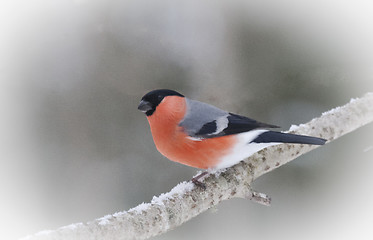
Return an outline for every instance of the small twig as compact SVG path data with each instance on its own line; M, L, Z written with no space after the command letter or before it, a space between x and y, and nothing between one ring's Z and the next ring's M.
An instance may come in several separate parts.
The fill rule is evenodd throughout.
M251 199L250 197L249 199L255 202L266 206L270 206L271 202L271 198L267 195L263 193L255 192L257 191L252 191Z

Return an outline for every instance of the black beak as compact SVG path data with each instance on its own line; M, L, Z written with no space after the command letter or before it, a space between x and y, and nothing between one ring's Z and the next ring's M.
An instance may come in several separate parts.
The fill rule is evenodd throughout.
M138 109L143 112L146 112L152 109L153 107L151 103L147 101L141 100L139 106L138 104Z

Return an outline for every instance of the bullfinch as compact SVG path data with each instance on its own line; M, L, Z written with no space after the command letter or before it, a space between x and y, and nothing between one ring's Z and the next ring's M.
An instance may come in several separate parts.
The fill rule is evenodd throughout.
M157 89L149 92L142 97L138 109L146 114L150 127L154 142L158 151L170 160L193 167L203 169L217 170L229 167L237 163L264 148L283 143L287 143L321 145L325 144L326 140L320 138L266 130L266 128L278 128L277 126L260 122L243 116L225 111L209 104L187 98L175 91L166 89Z

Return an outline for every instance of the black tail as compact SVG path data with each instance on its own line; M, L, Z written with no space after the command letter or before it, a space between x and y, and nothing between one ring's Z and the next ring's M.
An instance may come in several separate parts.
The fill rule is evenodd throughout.
M292 134L288 133L284 133L271 131L268 131L261 134L252 141L252 142L257 143L270 143L272 142L277 143L275 142L282 143L294 143L303 144L320 145L324 145L327 140L320 138L308 136Z

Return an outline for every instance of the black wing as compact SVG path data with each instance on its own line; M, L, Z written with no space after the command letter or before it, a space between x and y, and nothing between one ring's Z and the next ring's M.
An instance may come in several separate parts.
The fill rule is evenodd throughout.
M229 113L229 115L225 116L226 120L221 122L225 122L225 127L220 131L219 121L215 120L211 122L204 124L198 132L194 136L198 138L210 138L229 135L236 134L249 131L254 129L263 128L280 128L277 126L260 122L237 114Z
M320 145L324 145L327 140L325 139L315 137L286 133L270 131L268 131L261 134L253 140L252 141L252 142L257 143L269 143L273 142L284 143L292 143L305 144Z

